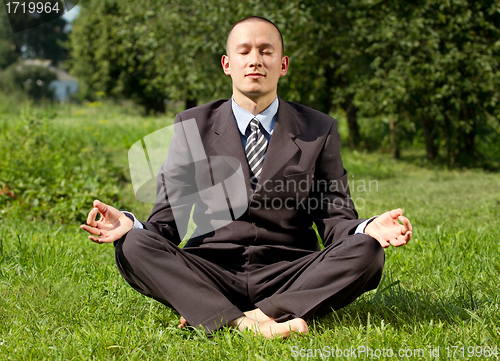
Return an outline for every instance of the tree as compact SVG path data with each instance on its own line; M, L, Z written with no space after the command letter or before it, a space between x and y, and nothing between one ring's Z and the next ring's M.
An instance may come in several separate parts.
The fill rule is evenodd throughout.
M98 90L112 96L124 96L135 100L149 111L163 112L165 99L174 100L182 99L191 104L200 97L210 97L216 94L223 77L218 65L219 61L214 55L221 51L222 42L212 40L217 33L216 22L201 21L205 5L202 1L185 3L178 1L150 1L144 2L107 0L87 2L74 24L72 36L73 73L83 82L83 89L87 96Z
M498 123L498 108L500 77L499 67L500 49L498 42L500 35L500 15L497 10L499 1L470 2L465 0L452 0L445 2L434 0L414 2L384 1L368 8L360 8L350 37L355 40L356 47L365 51L362 55L370 65L371 74L357 79L354 85L356 89L356 101L366 117L381 114L393 115L396 120L396 128L421 130L424 137L428 159L433 159L438 155L439 147L444 143L448 166L478 164L478 160L488 163L489 159L477 151L477 138L494 130L489 125L496 114ZM410 132L409 136L414 136L416 132Z
M36 27L28 29L12 35L17 39L17 43L21 44L24 48L24 56L31 59L37 58L46 59L50 59L54 65L55 65L68 59L69 53L67 48L68 34L65 30L68 23L63 17L59 17L53 20Z
M10 29L10 24L8 19L6 13L0 10L0 69L4 69L15 62L22 54L21 51L21 47L13 36L13 35Z
M68 23L64 18L60 17L36 27L32 28L16 33L12 33L7 15L3 10L0 10L0 68L5 68L22 57L32 59L37 58L50 59L55 66L60 62L65 61L68 57L69 53L67 48L68 34L64 31Z
M84 4L80 17L76 20L71 38L74 72L80 79L87 95L100 90L111 96L122 96L134 99L147 110L164 111L164 99L185 101L187 106L195 105L198 99L209 100L230 95L230 79L224 76L220 68L220 58L223 53L227 32L236 21L251 15L263 16L273 21L282 31L291 65L287 76L281 79L278 92L282 98L303 103L327 113L339 106L346 112L349 131L349 146L353 148L368 144L367 136L389 139L394 155L398 157L403 141L412 144L422 138L429 160L435 159L445 147L449 166L481 163L500 166L500 161L489 159L499 153L493 150L499 142L499 51L499 0L473 2L465 0L435 0L401 1L349 0L340 2L303 0L258 2L208 1L151 0L140 2L129 0L89 0ZM372 120L361 128L358 124L358 117ZM479 138L487 140L487 145L478 142ZM376 124L383 132L374 132Z
M6 92L26 95L30 98L37 101L44 99L52 99L54 94L54 90L50 88L50 83L56 79L55 73L51 72L48 67L40 65L22 65L21 63L17 63L10 66L0 74L0 88Z

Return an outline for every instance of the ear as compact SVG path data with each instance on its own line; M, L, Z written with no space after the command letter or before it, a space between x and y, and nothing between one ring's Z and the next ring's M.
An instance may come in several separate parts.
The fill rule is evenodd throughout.
M282 59L281 63L280 76L285 76L287 73L289 65L289 60L288 56L284 56Z
M227 55L223 55L221 61L222 66L223 70L226 75L231 75L230 67L229 58Z

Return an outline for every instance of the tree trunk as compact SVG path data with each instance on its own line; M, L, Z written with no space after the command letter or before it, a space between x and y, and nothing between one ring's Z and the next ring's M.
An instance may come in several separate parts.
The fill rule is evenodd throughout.
M146 113L147 114L153 113L156 114L160 113L161 114L165 113L165 106L163 97L158 97L156 98L144 99L144 101L143 101Z
M469 166L478 161L478 155L475 150L475 131L474 114L471 115L466 107L463 107L461 114L461 122L464 128L460 129L459 153L458 155L460 164L462 165Z
M445 122L445 126L447 150L447 159L448 169L452 169L454 167L456 158L455 149L454 144L455 146L456 140L455 138L454 140L454 133L453 131L451 122L449 118L445 112L444 116Z
M351 94L346 97L344 102L341 105L342 109L345 111L347 119L349 133L348 138L349 145L350 149L354 150L359 146L361 138L360 135L359 126L357 120L357 115L358 109L353 103L353 95Z
M469 130L471 131L465 133L465 150L467 154L467 155L472 157L475 156L475 143L474 139L475 137L475 133L474 129Z
M185 109L189 109L197 106L197 101L199 101L195 98L192 98L188 97L185 102Z
M475 145L474 141L475 135L475 131L474 116L470 116L467 108L465 106L462 112L462 122L470 124L470 129L465 130L463 135L464 139L464 151L466 152L466 156L471 157L475 157Z
M391 115L390 120L390 138L391 142L392 154L394 158L399 159L400 157L400 144L398 134L398 122L394 120L394 119Z
M434 125L432 121L433 120L427 119L429 118L425 118L422 120L423 124L423 132L426 149L426 151L427 159L431 161L435 159L437 155L437 149L435 141Z

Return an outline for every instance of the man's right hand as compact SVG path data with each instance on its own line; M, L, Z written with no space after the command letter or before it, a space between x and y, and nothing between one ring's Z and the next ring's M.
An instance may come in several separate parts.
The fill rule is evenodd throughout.
M111 206L105 204L96 199L93 203L94 208L89 213L87 219L87 225L83 224L79 227L89 233L90 233L89 239L97 243L110 243L119 239L133 228L134 222L123 213ZM99 212L100 215L100 219L96 221L96 217Z

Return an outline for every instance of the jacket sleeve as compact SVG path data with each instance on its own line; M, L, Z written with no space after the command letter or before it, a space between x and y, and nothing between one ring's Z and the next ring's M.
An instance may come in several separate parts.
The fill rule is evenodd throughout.
M167 157L160 169L157 176L156 199L154 206L147 222L141 222L145 228L154 232L170 240L178 245L184 237L187 231L191 210L196 200L196 184L194 175L195 167L193 160L182 124L181 116L178 114L174 122L175 132L171 140Z
M319 234L323 241L325 247L339 239L353 233L355 229L365 219L358 219L358 215L351 197L348 182L348 174L343 165L340 152L340 136L337 129L337 121L334 120L327 136L323 147L317 159L314 175L313 183L313 190L309 196L317 199L318 206L310 210L310 215L317 228Z

